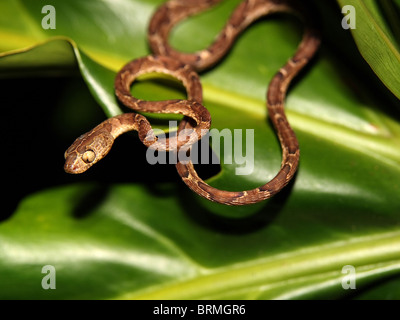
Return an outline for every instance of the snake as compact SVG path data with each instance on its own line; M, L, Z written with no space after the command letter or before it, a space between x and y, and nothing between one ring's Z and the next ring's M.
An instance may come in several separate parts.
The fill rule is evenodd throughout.
M119 100L128 107L136 111L156 113L183 114L195 124L193 132L185 139L172 139L168 138L160 139L155 135L150 123L145 116L134 112L121 114L110 118L101 123L93 129L77 138L74 142L66 151L64 155L66 159L64 169L67 173L78 174L84 172L107 155L117 137L126 132L136 130L141 141L148 147L161 151L177 151L184 145L191 145L207 133L211 123L211 117L209 111L198 101L202 101L202 89L199 77L192 67L168 57L151 55L136 59L127 64L118 72L115 83L116 94ZM161 73L173 76L182 82L188 93L188 100L179 99L159 101L148 101L135 98L130 94L130 86L137 78L146 73Z
M318 28L310 11L297 0L245 0L238 5L216 38L208 48L192 53L181 52L171 47L168 41L172 29L181 21L217 5L222 0L170 0L161 5L152 16L148 29L148 39L153 55L133 60L125 65L117 74L115 82L115 94L124 105L137 112L126 113L110 118L77 139L65 153L65 171L69 173L82 173L104 157L109 151L116 137L128 131L136 130L141 141L148 147L169 151L174 151L186 146L190 156L190 146L204 136L211 126L211 115L202 104L202 90L198 72L214 67L229 51L237 38L247 27L261 18L274 13L288 13L296 16L305 24L302 39L294 55L276 73L269 84L266 97L268 116L278 136L282 152L282 159L279 171L271 180L259 187L250 190L238 191L221 190L211 186L199 177L191 161L177 162L176 168L184 183L197 194L211 201L232 206L253 204L270 198L279 192L292 180L299 166L300 150L297 138L287 119L284 109L284 104L288 88L292 80L311 60L315 56L321 41ZM167 74L180 80L187 91L187 100L144 101L133 97L130 91L130 86L141 74L154 72ZM138 112L178 113L184 116L178 127L178 134L184 130L190 130L191 134L184 140L174 144L166 138L158 139L155 135L148 120Z

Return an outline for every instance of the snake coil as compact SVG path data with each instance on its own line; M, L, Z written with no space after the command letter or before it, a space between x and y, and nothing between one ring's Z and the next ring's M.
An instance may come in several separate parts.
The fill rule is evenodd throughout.
M218 63L229 50L240 33L256 20L273 13L281 12L295 14L302 20L305 26L302 40L295 54L275 75L268 86L267 103L268 114L278 135L282 151L281 168L272 180L255 189L243 191L229 191L217 189L209 185L198 176L192 162L184 163L178 161L176 168L182 179L190 189L208 200L229 205L245 205L255 203L270 198L286 186L293 177L298 167L300 153L298 141L288 121L284 111L284 102L288 88L292 80L309 62L315 54L320 44L320 38L317 29L311 24L313 20L306 9L302 7L299 0L246 0L239 4L213 43L207 48L195 53L182 53L171 47L168 42L170 32L175 25L184 19L207 9L222 0L171 0L159 7L151 19L148 32L149 43L154 55L133 60L120 70L115 81L115 91L118 98L123 104L135 111L159 113L178 113L185 116L179 125L178 133L185 129L190 129L192 133L186 140L174 144L166 138L162 140L155 137L150 124L144 116L136 113L127 113L108 119L87 133L77 139L65 153L66 162L64 168L68 173L79 173L84 172L108 153L115 139L124 132L136 130L142 142L149 147L167 151L178 150L184 145L191 145L203 136L211 126L211 118L209 112L202 104L202 90L199 78L196 72L209 68ZM188 93L188 100L145 101L133 97L130 92L130 86L138 76L152 72L159 72L171 75L182 82Z

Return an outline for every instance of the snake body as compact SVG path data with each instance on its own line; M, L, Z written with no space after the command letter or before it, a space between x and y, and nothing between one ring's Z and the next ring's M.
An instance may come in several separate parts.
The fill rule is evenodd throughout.
M136 130L141 141L148 147L163 151L171 151L178 150L184 145L191 145L203 136L210 129L211 118L207 109L197 101L202 101L202 88L198 75L191 67L171 58L164 56L147 56L132 61L124 66L117 75L115 83L116 95L126 106L136 111L156 113L169 113L182 114L196 124L189 137L184 140L166 138L161 140L156 137L148 120L142 115L135 113L125 113L108 119L87 133L79 137L68 149L65 153L65 160L64 170L69 173L76 174L84 172L107 155L111 148L115 139L120 135L129 131ZM188 92L188 100L145 101L133 97L130 92L130 86L140 75L153 72L162 73L171 75L182 82Z
M292 80L309 62L319 47L320 41L317 29L312 25L312 18L298 0L245 0L237 7L216 39L208 48L195 53L182 53L171 47L168 42L169 33L176 24L190 16L205 10L222 0L170 0L163 5L154 13L149 26L149 43L155 56L135 60L127 65L118 73L115 84L116 95L124 104L136 111L178 113L185 115L178 128L178 133L185 129L192 129L193 135L189 138L189 145L202 136L210 126L210 115L202 105L201 85L195 72L209 68L216 64L230 49L238 35L252 23L263 16L278 12L292 13L301 18L306 26L302 40L295 54L276 74L271 81L267 93L267 105L269 117L278 135L282 150L281 168L274 178L262 186L251 190L241 191L229 191L217 189L209 185L198 176L191 161L187 163L178 162L176 166L178 172L187 186L202 197L212 201L229 205L243 205L255 203L269 198L286 186L294 175L298 167L300 154L298 141L286 117L284 110L284 102L287 90ZM87 166L93 163L81 160L90 141L94 141L105 131L122 133L131 130L138 130L140 139L148 146L154 147L161 143L167 150L179 149L183 144L171 147L167 141L156 141L151 133L151 126L143 116L136 114L123 115L108 120L77 140L66 152L66 171L73 173L81 172L82 162ZM165 72L180 79L188 91L188 100L172 100L161 102L142 101L130 96L129 87L136 77L145 72ZM103 151L95 154L101 159ZM70 164L75 161L74 170ZM108 137L109 133L104 133L104 137ZM146 140L146 135L152 138Z

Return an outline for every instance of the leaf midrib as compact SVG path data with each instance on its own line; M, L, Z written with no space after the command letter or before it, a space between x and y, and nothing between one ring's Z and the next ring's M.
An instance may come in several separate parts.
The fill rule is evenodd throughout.
M333 272L341 273L342 267L350 261L354 267L359 268L371 265L373 261L394 265L395 273L400 273L400 254L398 249L400 245L400 232L395 231L366 237L354 238L348 241L340 241L283 254L271 257L266 260L255 260L248 262L234 265L228 268L221 268L209 270L207 275L202 275L179 282L175 282L145 289L144 291L124 295L117 299L176 299L183 296L189 299L199 299L211 296L217 296L221 293L260 284L277 286L288 281L297 281L302 278L314 277L315 275Z

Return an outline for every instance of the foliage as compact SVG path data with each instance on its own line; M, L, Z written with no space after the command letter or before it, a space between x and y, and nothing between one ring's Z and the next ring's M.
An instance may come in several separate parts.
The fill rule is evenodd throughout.
M113 152L107 157L116 160L92 169L90 175L64 178L24 197L13 214L0 223L0 298L60 298L233 299L399 298L400 242L400 138L398 77L400 64L393 20L376 1L338 0L339 4L327 1L315 1L322 25L324 43L318 56L291 88L287 98L287 114L301 145L301 165L295 180L283 193L265 203L239 208L225 207L199 198L184 186L177 175L170 175L171 166L159 165L155 168L144 164L145 149L133 141L135 136L127 136L129 152L135 152L135 162L124 161L123 153ZM128 61L150 53L146 41L146 28L151 15L162 0L78 1L17 0L0 2L0 51L0 68L3 78L68 74L78 69L93 97L108 117L122 112L113 93L113 83L116 72ZM214 186L231 190L240 190L258 186L272 178L279 168L281 158L279 145L271 125L266 119L265 94L269 80L294 52L301 38L301 23L290 16L267 17L246 30L225 59L213 69L201 74L204 93L204 104L211 112L214 129L255 129L255 171L249 176L235 176L236 164L221 164L221 171L207 181ZM70 142L85 130L75 123L90 124L91 119L98 119L85 86L67 83L66 94L59 96L52 133ZM211 42L239 1L226 1L208 12L191 18L177 26L171 40L173 46L185 51L201 49ZM132 86L133 93L144 99L161 99L186 96L180 87L170 81L144 80ZM362 57L358 52L348 32L341 28L340 5L353 4L357 13L357 29L351 31ZM41 284L43 265L54 265L57 272L57 290L43 290ZM57 10L56 30L42 30L42 6L52 4ZM342 286L344 265L355 266L357 274L357 290L344 290ZM54 166L42 165L40 176L32 174L24 180L33 185L44 176L54 174ZM51 161L50 143L44 138L38 152L45 153L44 163ZM117 170L120 166L129 181L118 181L112 177ZM153 122L163 127L166 117L149 116ZM44 89L38 85L33 91L42 94ZM10 127L12 132L29 129ZM398 10L399 1L391 3ZM60 104L69 108L65 114Z

